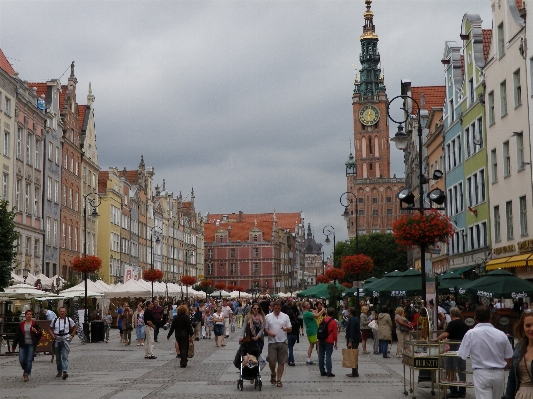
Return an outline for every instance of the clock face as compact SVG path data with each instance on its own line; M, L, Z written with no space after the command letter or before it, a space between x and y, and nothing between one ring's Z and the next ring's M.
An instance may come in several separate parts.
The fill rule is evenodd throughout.
M364 105L359 112L359 119L361 123L367 126L370 126L376 124L379 120L380 116L380 112L379 109L372 105Z

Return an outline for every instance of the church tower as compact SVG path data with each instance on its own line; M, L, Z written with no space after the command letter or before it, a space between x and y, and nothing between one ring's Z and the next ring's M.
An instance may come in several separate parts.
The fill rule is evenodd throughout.
M374 15L371 10L372 0L366 0L366 10L364 14L363 34L360 36L361 52L359 59L360 65L359 75L355 79L352 98L354 133L354 158L350 153L350 158L346 165L347 191L353 193L355 197L350 195L348 200L349 204L348 232L350 237L354 237L356 233L356 225L359 234L368 234L374 232L391 232L392 223L399 215L399 204L396 194L404 184L405 180L390 176L390 151L389 128L387 113L387 105L388 101L380 61L378 46L379 37L376 33L373 19Z

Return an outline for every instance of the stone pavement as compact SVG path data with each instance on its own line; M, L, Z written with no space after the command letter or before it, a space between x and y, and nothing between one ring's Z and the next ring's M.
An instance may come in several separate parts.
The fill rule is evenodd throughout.
M144 346L137 347L135 341L130 347L119 343L118 330L114 329L110 332L112 337L109 343L81 344L77 336L71 346L68 380L63 380L55 377L56 369L49 355L40 355L36 357L29 383L24 383L17 356L0 356L0 398L62 399L79 397L89 399L127 398L132 399L154 397L159 399L182 398L275 398L288 397L292 399L303 398L332 398L361 397L368 399L382 399L407 398L403 393L403 367L400 359L393 357L397 348L394 344L391 358L385 359L380 355L360 355L359 366L360 378L351 378L344 376L352 370L342 368L341 345L333 356L333 368L334 378L321 377L317 366L305 366L307 343L305 335L295 346L295 367L286 366L281 389L270 384L270 373L267 365L262 371L263 388L261 393L245 380L243 392L237 390L238 371L232 364L238 345L238 331L227 340L227 347L216 348L213 340L202 340L195 342L195 357L190 360L186 369L179 368L179 360L175 357L173 337L167 342L166 331L161 330L159 340L155 345L156 360L144 360ZM416 389L416 399L432 399L429 388ZM466 398L473 399L473 389ZM316 352L312 359L316 362ZM346 342L342 337L340 344Z

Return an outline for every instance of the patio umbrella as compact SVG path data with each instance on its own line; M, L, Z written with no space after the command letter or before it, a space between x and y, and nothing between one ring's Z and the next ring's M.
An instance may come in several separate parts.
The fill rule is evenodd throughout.
M230 297L230 293L224 290L219 290L221 291L214 291L214 292L209 295L214 298L219 297Z
M374 292L379 292L379 294L387 294L391 296L401 297L418 295L422 295L422 276L420 271L411 268L404 272L392 272L385 276L380 280L363 287L367 293L370 290ZM432 282L435 280L430 277L426 277L426 282Z
M452 272L448 272L438 277L438 294L445 294L447 293L454 294L457 292L457 287L463 283L470 281L462 278L461 274Z
M61 290L60 295L65 298L71 298L78 297L83 298L85 295L85 290L83 289L68 289L63 291L62 292ZM104 293L99 293L88 290L87 293L87 297L89 298L100 297L104 297Z
M308 297L313 298L322 298L329 299L329 292L328 288L332 283L328 284L325 284L315 291L308 295ZM337 281L336 286L337 288L344 287L338 282Z
M382 287L384 287L390 279L403 275L401 271L396 270L389 273L384 274L381 279L377 279L372 282L363 285L363 288L366 294L370 295L379 296L374 294L375 293L381 292Z
M316 291L321 289L323 287L328 285L324 283L320 283L315 286L307 288L308 289L298 292L297 295L299 297L308 297Z
M503 269L498 269L486 274L484 277L464 284L459 287L471 293L481 297L496 298L505 298L510 299L528 297L533 296L533 283L529 281L522 279Z

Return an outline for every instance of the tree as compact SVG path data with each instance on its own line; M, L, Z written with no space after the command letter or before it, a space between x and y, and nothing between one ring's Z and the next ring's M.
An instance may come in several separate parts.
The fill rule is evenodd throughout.
M358 240L358 253L356 250L356 240L352 237L349 241L337 243L335 253L338 259L342 259L343 257L358 254L364 254L372 258L374 264L374 268L371 275L380 279L386 273L396 270L403 271L407 270L407 257L406 248L397 244L392 234L382 233L374 233L367 235L359 235Z
M15 229L14 218L16 213L12 210L8 210L9 202L4 200L0 200L0 289L10 286L11 280L11 274L16 256L17 244L17 240L20 234Z
M362 254L355 255L344 256L341 260L341 265L346 274L344 279L348 281L359 280L364 280L370 277L374 266L373 260L369 256Z

